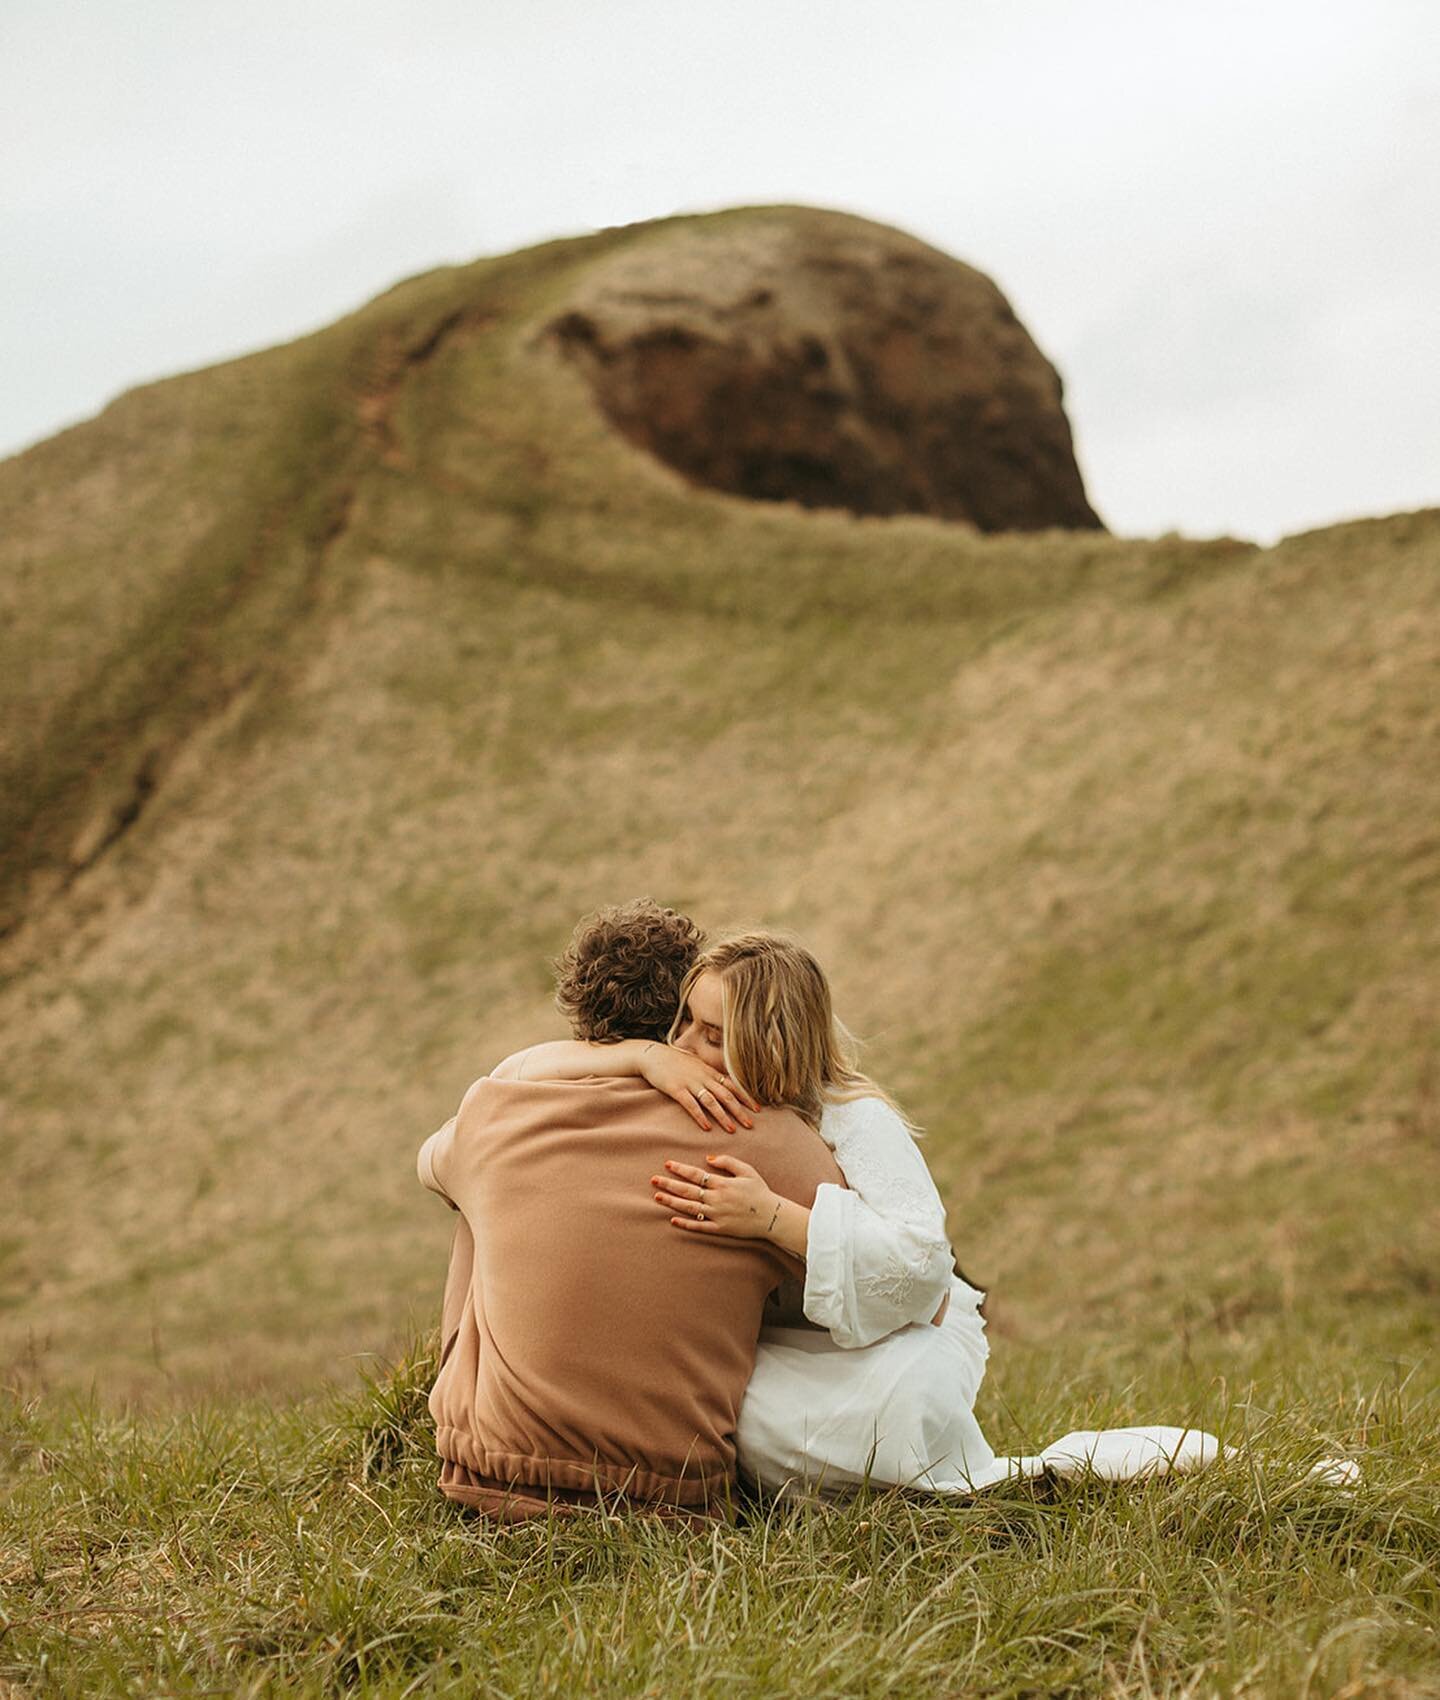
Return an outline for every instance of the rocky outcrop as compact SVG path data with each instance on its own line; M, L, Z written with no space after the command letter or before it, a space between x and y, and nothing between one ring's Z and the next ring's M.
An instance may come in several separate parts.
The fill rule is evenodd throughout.
M1101 527L1083 489L1057 375L995 285L981 273L898 231L850 216L796 208L769 209L665 226L594 267L546 334L585 374L604 413L623 434L698 484L760 500L783 500L868 514L919 512L970 522L984 531Z

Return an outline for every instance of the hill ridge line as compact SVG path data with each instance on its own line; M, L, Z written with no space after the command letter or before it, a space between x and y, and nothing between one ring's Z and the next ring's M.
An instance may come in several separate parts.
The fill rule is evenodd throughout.
M254 531L241 564L228 575L206 607L192 612L189 622L193 641L172 646L163 678L149 680L151 694L164 698L169 724L140 736L137 748L113 760L100 803L72 802L60 823L41 824L55 805L54 787L33 783L23 764L8 782L13 796L31 805L10 834L10 864L43 865L42 835L50 837L53 875L33 897L0 888L0 943L11 946L131 835L162 794L165 780L188 744L241 697L268 678L277 681L298 624L316 609L327 566L350 528L360 484L376 463L399 469L410 465L395 436L393 417L409 377L437 354L455 334L495 321L504 310L489 303L452 308L408 335L389 326L358 339L374 347L383 367L379 383L349 392L345 404L355 427L353 442L341 446L336 463L323 470L312 464L290 468L290 489L272 505ZM291 540L308 559L287 599L282 641L264 648L247 666L215 669L219 684L201 678L214 664L219 631L267 584L268 569L284 551ZM177 576L174 600L190 601L197 569L216 551L215 536L228 528L222 514ZM312 538L290 534L324 483L339 483ZM56 717L64 723L83 718L94 682L83 678ZM122 705L109 717L112 722L128 718ZM6 973L23 971L23 962L7 964ZM242 359L265 360L269 350ZM170 617L161 611L156 623L168 624Z

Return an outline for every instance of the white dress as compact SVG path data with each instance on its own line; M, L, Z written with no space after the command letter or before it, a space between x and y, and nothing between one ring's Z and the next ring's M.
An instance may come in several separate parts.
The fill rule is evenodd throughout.
M900 1117L878 1098L828 1105L820 1129L850 1187L820 1186L808 1229L803 1313L816 1328L766 1326L737 1426L741 1471L770 1489L790 1494L842 1494L863 1483L961 1495L1012 1477L1082 1473L1121 1478L1192 1467L1218 1455L1219 1440L1198 1430L1160 1426L1071 1433L1034 1456L996 1456L972 1412L990 1350L978 1307L985 1295L955 1275L942 1204L919 1148ZM938 1326L931 1322L948 1293L949 1307Z

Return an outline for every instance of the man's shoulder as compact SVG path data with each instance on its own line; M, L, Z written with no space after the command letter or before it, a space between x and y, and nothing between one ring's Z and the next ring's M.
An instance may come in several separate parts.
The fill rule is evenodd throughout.
M501 1074L484 1074L475 1079L467 1089L461 1104L488 1099L496 1101L523 1101L528 1098L556 1100L573 1091L592 1096L598 1090L619 1101L636 1101L654 1091L640 1078L596 1075L570 1079L516 1078Z
M756 1115L753 1130L739 1130L727 1149L751 1162L770 1180L766 1165L777 1174L783 1171L800 1180L826 1181L843 1180L830 1148L815 1130L793 1110L782 1108L766 1108ZM747 1144L755 1154L753 1159L745 1149Z
M589 1127L644 1117L647 1121L693 1125L682 1108L637 1077L591 1076L568 1080L510 1079L482 1076L467 1090L459 1114L462 1123L481 1126L493 1120L577 1121Z
M771 1137L796 1138L803 1134L813 1139L818 1139L818 1135L795 1110L785 1107L765 1107L755 1114L755 1131Z

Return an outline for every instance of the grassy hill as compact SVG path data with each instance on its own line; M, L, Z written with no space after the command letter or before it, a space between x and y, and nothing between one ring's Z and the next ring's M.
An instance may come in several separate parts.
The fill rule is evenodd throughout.
M126 395L100 416L0 466L3 907L0 1045L7 1211L0 1237L0 1352L12 1380L156 1401L308 1389L401 1342L433 1313L449 1223L413 1180L412 1152L476 1074L517 1043L556 1030L545 963L587 908L647 891L719 924L749 920L798 928L832 968L842 1011L871 1040L870 1063L923 1122L965 1268L994 1287L994 1337L1015 1349L1117 1349L1123 1366L1179 1356L1239 1375L1297 1336L1322 1340L1342 1364L1433 1350L1440 1246L1440 1079L1435 1060L1440 932L1440 512L1406 514L1292 537L1277 546L1062 533L993 538L924 518L861 519L698 492L616 435L538 333L597 261L629 244L663 250L676 222L606 232L415 278L314 337ZM709 222L822 217L767 208Z
M315 337L127 395L98 418L0 466L0 1364L0 1694L851 1694L1436 1696L1440 1015L1440 511L1401 515L1254 545L1064 533L984 537L956 525L761 506L695 490L614 434L538 332L608 254L650 244L662 269L673 220L417 277ZM496 1056L557 1028L545 965L580 912L646 891L724 922L796 927L832 968L842 1011L871 1040L870 1063L921 1120L966 1270L992 1287L992 1356L979 1413L996 1446L1027 1450L1073 1426L1193 1421L1248 1445L1240 1462L1142 1488L1007 1489L969 1506L887 1500L690 1536L632 1521L502 1531L467 1525L436 1498L422 1401L449 1219L413 1179L414 1148ZM1361 1457L1366 1480L1350 1498L1303 1480L1320 1451ZM357 1392L356 1361L408 1348L408 1360ZM704 228L827 216L771 209L722 215Z

